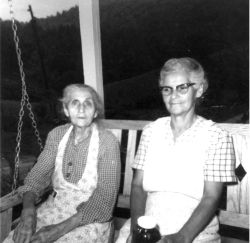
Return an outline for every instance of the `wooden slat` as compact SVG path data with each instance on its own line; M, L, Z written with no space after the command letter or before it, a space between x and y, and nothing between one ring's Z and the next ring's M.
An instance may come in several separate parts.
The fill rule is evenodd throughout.
M240 181L238 185L228 185L227 188L227 210L233 212L245 214L249 214L249 191L248 176L245 176L241 182Z
M227 131L231 134L236 134L245 136L249 136L250 128L249 124L237 124L231 123L233 124L229 123L217 123L218 126L223 129Z
M8 194L3 197L1 197L0 206L0 211L1 213L6 210L15 206L21 203L22 201L21 197L16 193L14 195L10 194Z
M238 182L238 185L229 185L227 188L227 210L230 211L245 214L249 214L249 185L248 181L249 164L250 158L249 154L250 148L250 137L245 135L233 134L233 140L236 159L236 167L237 167L241 164L244 169L247 173L246 174L242 180Z
M8 209L18 205L22 203L22 197L18 194L17 190L14 194L10 193L1 198L0 203L0 213L7 210ZM44 189L42 193L41 191L41 195L45 195L45 196L52 192L52 188L50 187L48 187ZM42 197L36 199L36 205L38 205L43 199Z
M100 119L100 124L104 127L108 129L115 129L132 130L142 130L144 126L151 122L149 121L130 120L118 120L106 119L102 119L101 121Z
M128 195L119 194L118 196L117 207L120 208L130 208L130 196Z
M137 130L142 130L145 126L151 122L152 121L140 120L121 120L105 119L101 119L100 122L105 128L112 129L118 129ZM218 126L223 129L227 131L231 134L236 134L246 136L250 136L250 128L249 124L245 124L217 123Z
M137 130L142 130L145 126L151 122L152 121L140 120L121 120L105 119L101 119L100 122L105 128L112 129L118 129ZM231 134L236 134L246 136L250 136L250 128L249 124L245 124L217 123L218 126L223 129L227 131Z
M1 228L0 226L1 232L1 242L3 242L3 241L8 235L11 230L12 218L12 207L10 208L9 209L5 211L0 213L0 220Z
M116 137L118 140L121 145L122 131L121 129L109 129Z
M135 130L130 130L128 136L127 151L126 156L125 175L124 181L123 194L126 195L130 195L131 185L131 184L133 173L131 166L131 164L134 159L135 155L136 145L137 131Z
M114 220L115 230L119 230L123 225L126 221L127 219L119 217L115 217Z
M219 215L219 219L220 223L225 225L238 227L242 228L249 229L249 215L245 214L241 214L233 212L222 210L220 210Z
M250 171L250 162L249 164L250 158L249 150L250 148L250 136L246 135L234 134L232 136L234 147L236 158L236 162L237 162L236 166L240 165L238 164L242 164L242 165L246 171Z

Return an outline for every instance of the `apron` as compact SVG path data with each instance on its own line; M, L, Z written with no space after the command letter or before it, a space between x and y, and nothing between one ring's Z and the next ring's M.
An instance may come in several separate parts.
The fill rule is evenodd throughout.
M80 179L76 185L68 182L64 179L62 171L63 157L67 142L73 127L73 126L70 127L60 142L58 148L58 150L55 162L55 169L52 178L53 188L55 192L54 195L50 195L48 199L37 209L37 231L44 226L53 224L57 224L69 218L77 212L76 208L80 203L88 201L88 200L97 186L98 177L97 170L98 164L99 138L98 131L95 124L93 124L92 131L88 153L86 166L81 179ZM60 238L55 242L59 243L63 242L72 243L83 243L94 242L98 243L103 242L108 242L111 225L109 221L105 223L94 223L78 227L68 233ZM9 235L7 239L12 241L4 241L5 243L14 241L11 240L12 236Z
M146 202L145 215L154 217L159 227L161 235L166 235L178 232L190 217L192 213L199 203L203 195L204 179L204 164L210 143L209 128L214 122L206 120L200 122L200 116L190 129L186 130L174 143L172 132L170 126L170 117L157 119L153 124L152 136L148 148L144 166L143 187L147 192L147 198ZM220 242L220 237L217 232L219 228L218 220L215 216L209 224L194 240L195 243L213 242L217 243ZM130 219L128 219L120 231L116 243L125 243L130 231Z
M196 207L197 207L203 195L204 181L204 165L210 143L209 127L213 125L213 122L208 120L203 121L198 124L200 118L174 142L174 140L162 135L165 130L170 128L170 118L161 118L156 121L153 127L152 137L149 146L144 169L143 185L144 190L148 192L145 211L145 215L149 215L154 217L159 225L160 233L164 235L172 234L178 232L187 221ZM220 242L220 238L217 232L219 228L218 220L215 216L208 226L197 236L193 242Z

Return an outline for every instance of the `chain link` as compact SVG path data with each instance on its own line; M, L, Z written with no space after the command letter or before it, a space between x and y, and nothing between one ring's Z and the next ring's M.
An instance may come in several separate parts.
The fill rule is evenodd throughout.
M25 78L25 74L23 68L23 63L21 55L21 50L19 47L19 39L17 35L17 26L15 20L12 2L12 0L8 0L10 11L11 18L12 22L12 28L14 36L14 40L15 46L18 62L22 85L22 96L20 104L19 118L17 132L16 140L17 144L15 150L16 153L14 163L15 161L15 166L13 178L12 193L14 194L16 190L17 186L18 173L19 169L20 158L21 142L21 135L23 123L24 109L25 104L27 108L29 113L29 117L30 117L36 138L41 152L43 149L42 140L41 140L39 132L37 128L37 123L36 123L34 115L32 111L32 107L30 103L29 98L26 87Z

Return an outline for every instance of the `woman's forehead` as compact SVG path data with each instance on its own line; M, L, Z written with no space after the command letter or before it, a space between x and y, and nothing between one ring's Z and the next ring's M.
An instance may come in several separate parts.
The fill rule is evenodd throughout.
M180 84L190 82L189 79L189 75L185 72L173 72L166 74L166 75L162 81L162 82L164 85L171 84Z
M75 87L68 91L67 96L68 99L82 98L84 99L91 98L92 100L92 95L88 89L83 88L79 88Z

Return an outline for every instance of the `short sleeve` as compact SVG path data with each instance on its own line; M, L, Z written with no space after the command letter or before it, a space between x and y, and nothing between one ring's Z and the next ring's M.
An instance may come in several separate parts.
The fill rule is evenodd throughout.
M144 168L145 160L149 144L150 139L151 141L152 131L152 126L153 125L149 124L143 130L138 148L135 158L131 165L132 168L137 169L144 170Z
M232 138L229 133L225 131L215 127L211 132L211 143L208 152L207 160L205 161L204 176L205 181L226 182L236 182L237 180L235 174L235 155Z

